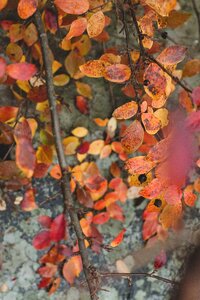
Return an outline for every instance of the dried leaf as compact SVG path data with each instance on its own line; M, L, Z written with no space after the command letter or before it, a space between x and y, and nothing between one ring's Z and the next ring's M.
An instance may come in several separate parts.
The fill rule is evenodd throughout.
M157 58L157 59L161 64L166 65L175 65L182 61L185 57L187 50L187 48L182 46L177 45L173 45L166 48L161 52Z
M89 77L99 78L104 76L105 68L105 67L109 64L101 60L91 60L84 64L79 67L81 72L85 75Z
M153 113L147 112L149 113L142 113L141 117L142 121L143 124L147 133L153 135L157 133L161 128L161 122Z

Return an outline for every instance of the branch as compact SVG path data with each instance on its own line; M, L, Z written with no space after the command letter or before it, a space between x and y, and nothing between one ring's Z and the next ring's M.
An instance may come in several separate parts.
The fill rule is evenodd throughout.
M56 96L53 81L52 69L52 65L49 53L50 53L47 35L46 35L40 12L37 10L34 16L35 20L36 27L39 33L42 51L45 73L49 105L51 116L52 126L58 160L61 170L62 175L61 184L62 191L64 202L64 213L68 212L76 234L78 242L80 254L82 260L83 268L90 294L90 298L93 300L97 299L96 292L99 287L99 277L97 271L90 264L84 242L84 237L79 221L77 214L73 208L73 200L70 188L70 176L68 171L68 166L66 162L60 131L60 127L58 115L56 108Z
M141 276L153 278L173 285L177 285L178 283L178 282L156 275L154 275L154 272L150 273L142 272L138 272L124 273L110 272L112 273L106 272L101 273L99 274L103 277L123 277L130 278L134 276Z
M190 93L192 93L192 90L185 86L185 84L171 73L151 55L148 53L147 52L144 47L143 44L142 39L143 41L143 35L139 27L136 17L134 9L130 0L128 2L130 9L133 22L134 25L136 30L137 35L139 40L140 56L142 56L144 60L147 59L155 63L166 73L171 77L173 81L174 81L179 85L185 90ZM200 15L199 17L199 23L200 21ZM195 1L193 0L192 0L193 2ZM200 26L200 23L199 24ZM199 29L200 31L200 28Z
M195 0L192 0L192 3L193 9L195 13L197 19L198 25L198 34L199 36L198 43L199 49L200 47L200 12L198 10L197 5Z

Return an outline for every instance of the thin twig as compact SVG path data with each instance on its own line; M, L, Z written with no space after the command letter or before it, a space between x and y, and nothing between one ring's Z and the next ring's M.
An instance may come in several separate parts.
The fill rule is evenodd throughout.
M131 1L130 0L128 1L130 9L133 22L134 25L136 30L137 35L139 40L140 56L142 56L145 61L147 59L155 63L166 73L179 85L185 90L190 93L192 93L192 91L190 88L186 87L184 83L178 78L176 77L164 67L164 66L145 50L142 40L143 40L143 35L139 27L136 17L134 9L133 9Z
M134 276L141 276L153 278L164 282L170 284L174 285L178 284L178 282L156 275L154 275L153 271L152 273L140 272L123 273L111 272L112 273L106 272L102 272L101 271L100 276L105 277L123 277L130 278Z
M198 25L198 34L199 36L198 41L198 45L200 49L200 11L199 13L198 8L195 0L192 0L192 5L197 19Z
M51 116L52 126L58 160L61 170L62 175L61 184L62 191L64 202L64 213L68 212L76 234L78 242L80 254L82 260L83 268L87 283L90 293L90 298L93 300L97 299L96 292L100 286L97 286L98 274L94 268L90 264L87 251L85 247L84 241L84 237L79 221L78 217L73 208L73 200L70 188L70 176L68 172L68 166L66 162L62 141L59 120L57 111L56 106L56 96L53 81L52 69L52 65L49 53L50 53L49 48L48 39L44 29L44 25L42 21L41 14L38 9L34 15L36 27L38 31L40 38L42 53L44 64L45 73L49 105Z

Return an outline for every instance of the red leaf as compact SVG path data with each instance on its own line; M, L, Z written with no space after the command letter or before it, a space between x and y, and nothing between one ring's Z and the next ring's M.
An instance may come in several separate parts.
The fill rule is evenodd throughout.
M4 75L6 71L6 62L4 58L0 57L0 77L1 79Z
M16 118L19 108L18 107L10 106L1 106L0 109L0 122L5 122L13 118Z
M46 278L50 278L54 276L56 274L58 267L56 265L49 263L48 262L45 266L41 267L37 270L37 273L41 274L39 275Z
M65 238L66 232L66 222L64 214L60 214L52 221L50 229L50 237L52 241L57 242Z
M104 212L100 213L94 216L93 218L93 222L94 224L98 224L100 225L106 223L110 218L109 213L107 212Z
M154 263L154 268L157 269L161 268L162 266L166 264L167 259L166 252L164 250L160 250L162 251L156 256Z
M39 282L38 286L38 289L47 288L51 283L52 282L52 278L44 278L46 277L42 278L43 279Z
M16 79L17 80L29 80L32 76L36 74L37 70L36 66L33 64L31 64L26 62L22 62L20 63L15 63L8 65L7 64L6 70L7 74L12 78Z
M38 221L42 227L46 228L50 228L52 221L52 219L48 216L43 215L38 217Z
M82 154L84 154L88 152L90 144L90 143L86 141L84 142L79 146L78 146L77 150L76 148L77 153Z
M89 114L89 110L88 101L84 98L86 97L81 96L77 96L76 99L76 106L77 108L81 113L86 115Z
M35 249L40 250L44 249L50 246L51 242L50 236L50 232L45 230L46 231L42 231L37 234L34 238L32 243Z
M42 163L36 163L36 164L33 175L34 178L42 178L46 176L44 175L46 175L49 168L49 165Z

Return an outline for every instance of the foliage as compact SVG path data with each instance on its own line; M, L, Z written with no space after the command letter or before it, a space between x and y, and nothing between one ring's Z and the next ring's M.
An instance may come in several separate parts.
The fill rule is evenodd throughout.
M94 252L99 253L102 248L109 250L117 246L122 242L126 230L123 226L126 217L123 212L123 208L133 187L137 187L137 195L148 199L148 203L143 213L143 223L142 236L148 246L158 240L166 240L170 229L177 230L182 226L182 218L185 206L194 206L200 188L198 176L190 178L190 171L200 167L197 149L199 141L197 135L200 124L199 106L200 102L200 87L197 86L192 90L181 81L182 77L190 77L200 73L200 59L188 59L188 49L181 45L165 45L162 39L156 41L155 37L160 33L163 38L167 38L166 28L175 28L185 23L191 14L177 9L177 0L150 0L134 1L74 0L64 1L20 0L18 1L2 1L0 8L5 17L0 23L3 40L3 54L0 58L0 83L9 86L15 98L15 104L0 107L1 143L15 148L15 159L0 161L0 178L8 189L25 191L20 205L22 210L30 211L39 207L35 197L36 193L32 180L50 175L55 180L62 181L64 176L69 176L71 192L75 200L73 210L77 212L86 248L90 247ZM60 285L62 275L69 284L73 284L81 272L85 268L79 236L71 244L69 240L69 218L64 204L63 213L53 218L46 216L40 216L38 221L44 229L35 236L32 244L37 250L47 249L45 254L40 258L41 267L37 270L42 278L38 288L47 288L51 295ZM91 140L88 128L80 126L72 129L70 135L60 137L65 156L74 156L76 163L63 170L56 156L58 145L52 123L52 112L60 114L64 106L60 91L69 84L73 84L77 95L74 103L81 114L90 115L89 103L94 98L91 84L84 82L84 77L102 78L109 84L114 83L121 88L121 96L124 100L122 105L114 109L113 114L106 119L94 118L93 121L104 134L104 138ZM53 39L54 43L50 52L51 68L56 96L55 109L49 103L48 77L42 45L42 39L35 16L38 10L42 13L42 20L49 39ZM118 47L106 48L106 44L110 39L108 31L112 24L115 11L124 31L125 48L122 52ZM122 223L122 229L116 237L112 237L109 245L105 245L98 226L107 223L112 218ZM110 165L110 178L105 178L95 162L97 157L103 159L117 155L117 160ZM171 113L169 98L179 85L179 109ZM91 59L92 48L95 43L104 43L104 53L98 57ZM166 254L163 250L156 259L154 264L155 268L161 267L166 261ZM133 32L138 36L134 41L130 38ZM16 17L9 13L10 9L18 13ZM127 171L126 176L121 168L122 163ZM76 227L75 221L71 219L72 224Z

